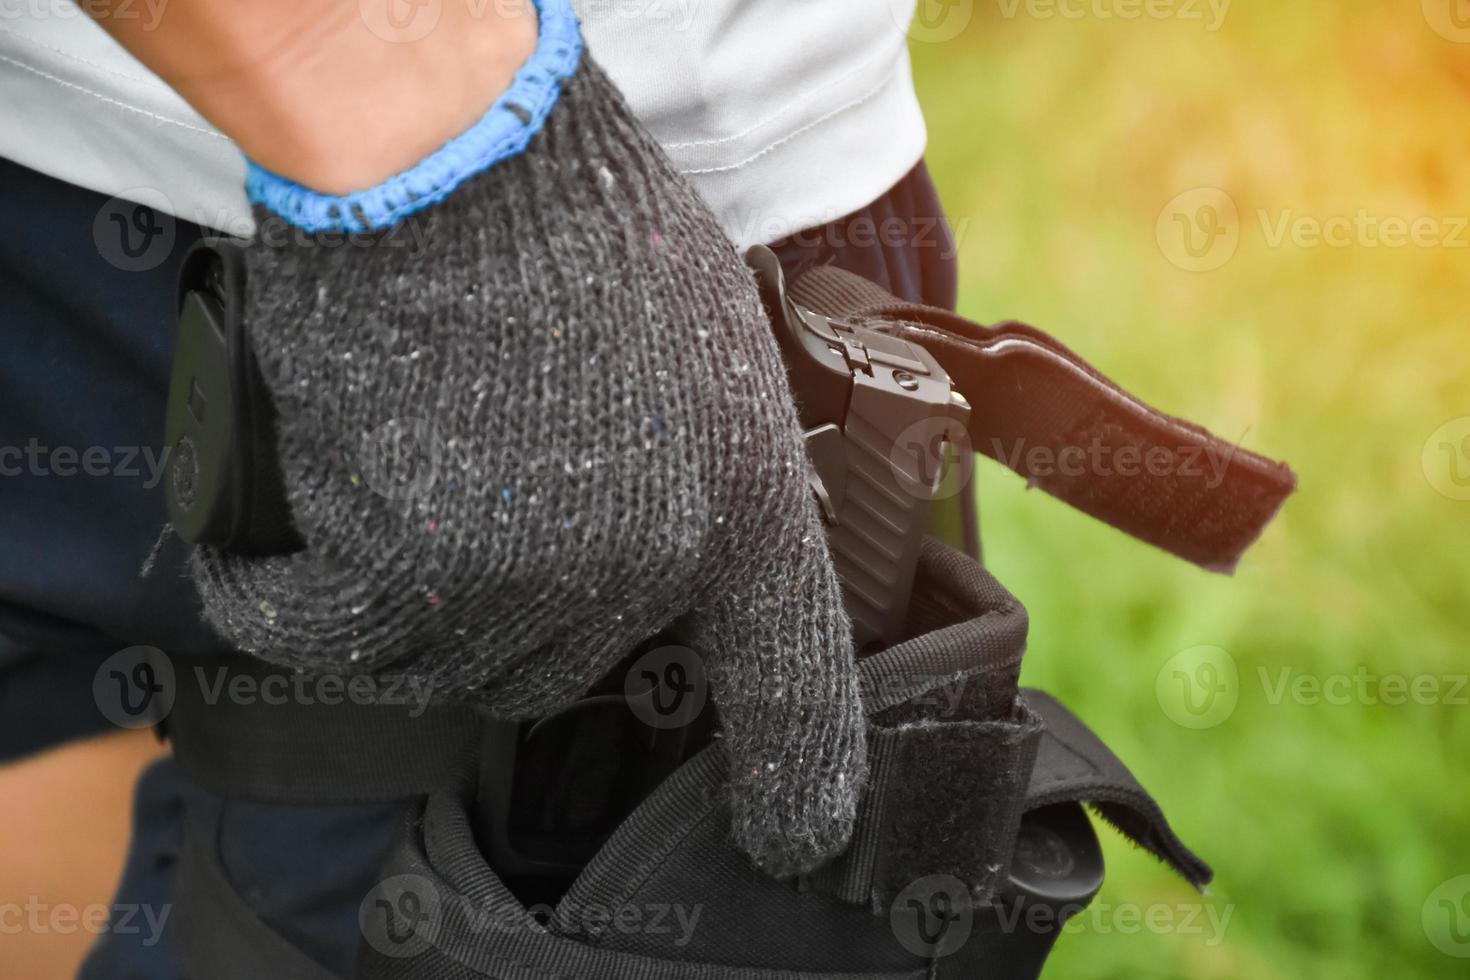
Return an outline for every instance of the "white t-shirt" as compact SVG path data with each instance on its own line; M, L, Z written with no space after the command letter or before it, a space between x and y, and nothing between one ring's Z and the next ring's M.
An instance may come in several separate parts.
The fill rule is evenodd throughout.
M682 172L691 178L739 247L772 240L840 217L878 198L920 159L926 138L912 83L905 41L916 0L575 0L589 47ZM242 191L244 168L241 152L68 0L0 0L0 157L97 192L152 205L188 220L241 235L253 227ZM168 0L135 0L114 5L114 16L137 16L147 27L166 13ZM431 4L477 0L426 0Z

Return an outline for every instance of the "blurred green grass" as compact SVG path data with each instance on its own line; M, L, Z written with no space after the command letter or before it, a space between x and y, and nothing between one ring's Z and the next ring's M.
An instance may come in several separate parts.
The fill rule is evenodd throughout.
M1052 689L1100 731L1165 804L1177 829L1217 870L1207 905L1231 915L1221 937L1209 928L1138 928L1120 915L1087 916L1057 947L1048 978L1404 978L1470 976L1470 963L1436 949L1422 925L1426 900L1441 881L1470 872L1470 708L1462 704L1310 704L1269 697L1283 667L1298 675L1464 676L1470 625L1470 504L1436 492L1420 454L1445 422L1470 415L1470 328L1466 327L1470 232L1454 233L1454 218L1470 214L1470 50L1431 31L1419 3L1302 2L1230 7L1218 32L1186 19L1032 16L1046 7L957 0L952 10L973 15L956 38L910 45L930 131L929 161L961 243L961 310L982 321L1016 317L1043 326L1146 400L1295 466L1302 487L1232 579L1204 574L1070 511L991 463L980 468L987 564L1029 605L1033 626L1024 682ZM1175 195L1201 186L1225 189L1239 208L1239 251L1215 271L1187 272L1170 263L1154 232L1160 212ZM1239 667L1239 704L1224 724L1196 731L1171 722L1154 691L1159 671L1176 652L1200 645L1225 647ZM1272 244L1260 217L1354 215L1360 210L1377 217L1434 218L1446 240L1434 246ZM1154 861L1103 830L1110 873L1100 902L1146 909L1198 901Z

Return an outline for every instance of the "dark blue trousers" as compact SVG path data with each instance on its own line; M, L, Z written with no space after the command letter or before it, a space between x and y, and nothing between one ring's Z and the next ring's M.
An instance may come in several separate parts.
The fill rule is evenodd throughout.
M179 542L167 542L148 578L138 575L164 524L162 428L172 353L174 285L180 259L201 229L144 207L120 202L0 161L0 431L0 761L109 727L92 694L99 664L118 649L145 643L179 655L228 652L202 622ZM185 814L216 828L222 867L263 918L328 968L347 975L359 940L357 913L400 816L399 806L300 807L222 799L192 784L166 759L147 771L137 786L132 846L115 901L120 916L95 946L80 975L86 980L175 980L180 977L167 926L172 913L173 877ZM774 245L788 271L828 261L873 279L906 299L952 307L955 293L954 243L923 164L863 211ZM162 921L161 932L122 924Z

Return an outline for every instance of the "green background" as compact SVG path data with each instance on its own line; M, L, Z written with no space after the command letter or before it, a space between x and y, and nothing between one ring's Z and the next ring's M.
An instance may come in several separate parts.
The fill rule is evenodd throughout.
M1207 4L1162 0L1157 15L1124 20L1129 0L1072 0L1070 18L1042 2L921 0L925 20L909 34L930 135L929 159L960 243L962 312L986 321L1015 317L1044 327L1144 399L1296 467L1302 487L1233 578L1212 576L1129 539L1024 486L1016 476L984 461L979 476L988 564L1029 606L1033 624L1024 682L1052 689L1100 731L1165 804L1179 833L1213 863L1218 876L1205 902L1224 929L1184 913L1201 900L1148 856L1102 829L1109 871L1099 908L1059 943L1047 977L1400 978L1470 976L1470 941L1470 865L1470 692L1462 687L1470 627L1470 439L1470 342L1466 302L1470 275L1470 46L1436 1L1236 3L1213 30ZM1237 251L1209 272L1181 269L1168 209L1177 194L1218 187L1236 204ZM1221 648L1238 673L1220 709L1195 728L1169 693L1199 646ZM1354 679L1342 704L1278 689L1360 672L1437 687L1426 703L1382 704L1394 689ZM1386 219L1427 219L1424 241L1405 244L1363 226ZM1310 228L1336 216L1359 221L1333 246L1313 240Z

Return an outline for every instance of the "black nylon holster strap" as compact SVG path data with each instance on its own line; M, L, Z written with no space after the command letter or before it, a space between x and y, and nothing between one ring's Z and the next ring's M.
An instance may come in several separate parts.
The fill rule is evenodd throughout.
M393 680L360 678L371 697L355 701L350 677L331 682L333 703L322 702L320 683L302 684L296 676L245 656L173 658L177 698L163 726L184 774L212 793L230 799L301 805L393 802L424 795L444 781L452 765L478 740L482 723L472 708L456 705L420 704L403 689L393 694ZM311 704L296 700L289 692L300 689L317 692ZM230 685L245 678L248 697L233 696Z
M393 681L376 677L359 688L367 697L354 700L351 677L331 681L294 675L247 656L173 657L175 702L162 727L187 778L224 799L300 805L366 804L413 800L442 785L479 739L482 722L469 707L424 704L393 690ZM219 861L210 825L201 820L188 820L178 869L176 929L180 967L191 980L333 980L333 975L275 931L235 889ZM297 698L295 691L309 691L310 702Z
M1060 802L1087 802L1127 837L1162 860L1199 889L1212 880L1212 869L1178 839L1161 808L1116 755L1075 715L1044 691L1027 689L1024 696L1045 724L1027 794L1027 811Z
M828 317L844 318L896 334L929 350L971 405L969 430L974 449L1000 461L1048 493L1114 527L1212 571L1230 572L1294 489L1297 481L1289 467L1234 445L1189 422L1165 414L1128 393L1058 341L1033 327L1012 321L988 328L938 308L906 303L871 282L832 266L817 266L796 277L787 290L793 302Z

